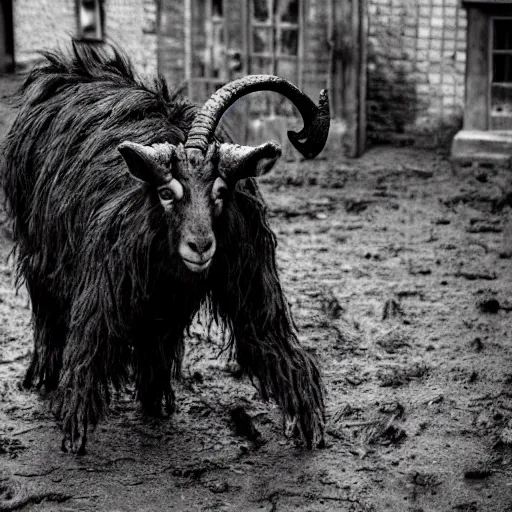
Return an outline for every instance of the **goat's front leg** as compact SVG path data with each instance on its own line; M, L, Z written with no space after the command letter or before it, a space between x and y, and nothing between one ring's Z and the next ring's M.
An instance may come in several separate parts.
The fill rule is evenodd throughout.
M181 368L184 350L183 333L174 332L160 333L149 339L142 335L136 345L135 357L136 371L137 397L141 402L145 412L153 416L159 416L161 412L162 397L165 403L165 409L168 414L173 414L175 410L175 396L170 379L179 377L181 373Z
M285 423L288 427L289 432L299 436L309 448L323 445L325 420L324 393L320 372L314 359L299 344L295 334L291 332L280 332L273 329L259 331L254 325L250 328L237 322L234 327L237 360L243 372L251 377L256 377L260 385L260 391L264 400L270 396L275 399L283 412Z
M250 262L235 265L218 271L214 300L219 306L222 316L226 316L233 329L236 357L241 369L246 375L259 381L261 394L265 399L270 396L278 403L286 420L293 425L293 429L309 448L323 445L325 422L324 389L319 369L313 357L299 344L291 316L278 279L274 261L274 245L267 239L268 244L255 245L263 254L253 257Z
M104 319L95 306L79 301L81 312L72 311L72 326L69 331L63 355L63 362L61 376L53 400L52 408L57 417L61 421L64 434L62 445L62 450L80 454L85 453L88 427L94 427L107 411L110 398L108 384L110 379L115 385L126 380L126 363L123 359L122 348L124 340L114 339L110 336ZM91 310L93 314L86 314Z
M80 454L85 453L88 427L94 426L107 410L109 401L109 394L106 376L101 374L98 368L102 365L101 356L97 354L92 354L86 350L82 350L71 340L64 353L64 360L63 373L53 400L53 410L57 417L61 421L64 434L62 445L62 450Z
M67 304L60 302L47 288L47 284L41 281L37 272L26 267L24 271L27 288L31 299L33 315L34 337L34 349L30 365L23 381L23 387L28 388L35 384L38 389L44 384L46 391L52 391L57 387L62 364L62 358L67 328Z

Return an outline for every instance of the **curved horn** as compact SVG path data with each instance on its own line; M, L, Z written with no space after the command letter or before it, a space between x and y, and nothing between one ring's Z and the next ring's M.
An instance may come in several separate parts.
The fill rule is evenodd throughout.
M325 145L329 130L330 116L327 90L321 90L318 106L305 94L287 80L273 75L250 75L228 83L212 95L195 118L189 132L185 148L190 149L197 149L204 153L224 112L239 98L256 91L271 91L280 93L289 99L298 109L303 119L304 127L298 132L288 131L288 138L295 148L307 159L313 158L319 154Z
M123 157L131 174L141 181L164 182L169 181L172 177L170 169L168 166L174 152L174 146L167 143L156 144L148 146L129 141L124 141L116 147Z

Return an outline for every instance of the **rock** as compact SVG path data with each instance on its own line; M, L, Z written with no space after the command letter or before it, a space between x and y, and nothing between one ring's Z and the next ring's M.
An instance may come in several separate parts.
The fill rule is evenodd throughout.
M500 304L497 298L492 297L490 298L486 298L478 302L478 307L482 312L487 313L496 314L500 309Z

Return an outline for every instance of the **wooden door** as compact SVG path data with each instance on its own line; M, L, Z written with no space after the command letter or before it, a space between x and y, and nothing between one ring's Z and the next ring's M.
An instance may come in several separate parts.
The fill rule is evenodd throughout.
M0 72L9 72L14 70L14 55L13 32L12 0L0 0Z
M187 65L188 93L195 101L203 102L216 90L230 81L248 74L274 74L288 79L301 87L301 52L303 48L301 7L306 0L187 0L190 11L190 33L188 38ZM289 101L279 95L261 92L241 99L229 109L223 118L223 125L237 142L245 143L248 136L247 128L250 117L273 117L277 115L295 115L294 108Z
M367 34L367 9L366 0L329 0L330 19L331 23L329 29L331 45L329 83L331 106L331 116L345 124L346 132L344 138L346 155L353 157L358 157L363 153L366 147L366 128L367 46L366 42Z
M304 40L304 19L303 10L307 0L249 0L247 11L247 56L250 72L254 74L270 74L279 76L290 81L295 85L302 89L302 71ZM289 116L297 114L289 101L281 96L274 93L261 93L252 100L251 111L253 115L281 116Z
M229 0L187 0L190 14L190 20L188 43L186 55L186 77L188 85L188 94L196 102L203 103L218 89L227 83L235 79L249 74L245 35L246 12L244 2ZM248 106L247 102L239 101L228 110L223 117L219 128L228 133L229 138L239 143L244 143L247 137L247 128Z
M337 126L346 126L345 132L332 140L335 150L342 151L341 144L345 145L345 153L351 156L358 156L364 151L366 142L366 47L367 27L366 0L185 0L187 24L186 28L185 77L190 97L200 103L206 101L213 92L231 80L250 74L274 74L284 77L311 95L316 96L322 88L328 87L330 91L332 117L339 122ZM248 134L249 118L266 118L269 127L286 125L275 118L298 117L295 109L289 101L274 93L255 93L236 102L223 117L223 124L236 142L245 144ZM286 130L284 127L278 138L281 143L286 143ZM333 122L333 133L337 128Z

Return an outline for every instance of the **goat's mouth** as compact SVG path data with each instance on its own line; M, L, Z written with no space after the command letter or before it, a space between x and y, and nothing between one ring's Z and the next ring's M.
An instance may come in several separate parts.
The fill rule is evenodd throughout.
M212 258L209 258L209 259L202 262L194 261L187 259L182 257L184 263L188 269L195 273L200 273L206 270L210 265L212 261Z

